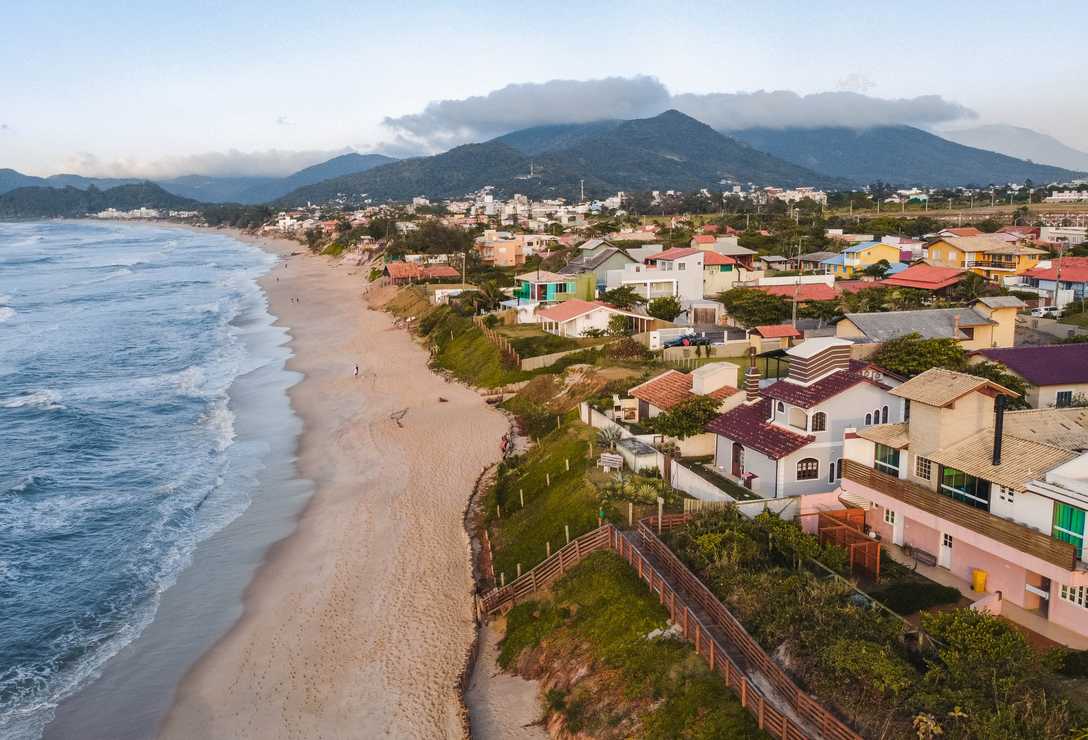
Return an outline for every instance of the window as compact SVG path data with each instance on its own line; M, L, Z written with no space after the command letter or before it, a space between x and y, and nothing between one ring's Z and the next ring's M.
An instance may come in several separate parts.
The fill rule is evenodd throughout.
M889 413L889 407L886 405L881 408L881 423L888 423Z
M783 402L782 401L778 401L776 407L776 408L779 413L783 413L785 410L785 406Z
M883 517L885 523L890 525L894 525L896 520L896 514L894 510L889 509L885 509Z
M953 468L942 467L940 493L968 505L988 511L990 499L990 483Z
M816 432L826 431L826 414L823 412L817 412L812 416L811 425L811 431Z
M944 548L951 549L953 544L952 536L946 533L942 533L942 545Z
M905 398L903 406L903 421L910 421L910 400Z
M842 459L840 458L836 461L832 461L829 466L829 483L833 483L842 477Z
M872 424L872 414L870 413L866 415L865 420L865 426L868 426Z
M939 260L941 255L940 251L938 250L931 250L931 255L933 260Z
M677 269L678 271L682 271L686 270L686 263L680 262L681 263L677 263Z
M965 340L973 340L975 331L974 327L964 327L960 326L960 331L964 336Z
M1061 502L1055 502L1053 528L1052 535L1055 539L1073 544L1076 549L1078 559L1084 557L1084 540L1086 532L1085 524L1086 516L1085 511Z
M873 424L881 424L881 418L880 409L875 409L872 416Z
M1059 408L1063 408L1070 407L1072 404L1073 391L1059 391L1056 395L1056 406Z
M929 481L932 476L932 460L920 456L915 458L915 473L916 477Z
M797 463L796 478L798 481L803 480L815 480L819 478L819 464L817 460L813 458L805 458Z
M1061 599L1080 607L1088 609L1088 586L1070 586L1062 584L1059 590Z
M1008 488L1004 486L999 486L998 491L998 499L1009 504L1014 504L1014 489Z
M899 462L900 454L899 450L880 444L876 444L875 448L874 467L881 472L898 477L899 473Z

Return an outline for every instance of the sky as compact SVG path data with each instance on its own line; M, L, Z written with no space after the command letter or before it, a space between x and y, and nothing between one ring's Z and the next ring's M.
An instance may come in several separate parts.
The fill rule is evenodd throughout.
M73 172L85 175L167 177L182 174L282 175L349 149L401 155L434 151L527 125L655 113L674 105L713 125L801 121L861 125L895 121L930 126L999 123L1029 127L1088 151L1088 3L1059 1L1036 5L998 0L900 3L714 2L596 2L591 4L393 3L265 0L176 2L99 0L93 3L39 0L5 6L0 51L0 165L35 175Z

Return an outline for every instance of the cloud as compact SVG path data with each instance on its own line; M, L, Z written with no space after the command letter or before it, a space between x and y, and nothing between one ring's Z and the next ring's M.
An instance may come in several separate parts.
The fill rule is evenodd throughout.
M120 159L105 161L90 153L79 153L68 158L65 163L65 171L89 176L106 177L136 177L152 179L166 179L182 175L231 176L284 176L304 168L354 150L349 147L332 150L310 150L296 151L275 149L247 152L232 149L225 152L210 152L191 155L167 157L151 161Z
M292 126L295 124L285 116L278 116L275 121L276 124L280 126Z
M791 91L767 91L696 94L672 94L657 78L646 76L579 81L571 80L513 84L482 96L431 102L419 113L384 119L383 124L394 134L393 148L437 151L468 142L485 140L517 129L540 125L648 117L674 107L718 129L735 129L751 127L844 126L859 128L890 124L929 125L976 117L975 111L936 95L897 99L883 99L862 94L874 85L865 76L855 72L840 82L840 91L801 95Z
M625 119L651 116L668 109L670 96L665 86L652 76L637 76L630 78L616 77L585 81L555 80L543 83L512 84L483 96L432 102L420 113L384 119L383 124L395 133L400 142L431 150L442 149L470 141L481 141L517 129L557 123L581 123L613 118Z
M10 127L7 123L0 123L0 133L6 133L11 132L12 129Z

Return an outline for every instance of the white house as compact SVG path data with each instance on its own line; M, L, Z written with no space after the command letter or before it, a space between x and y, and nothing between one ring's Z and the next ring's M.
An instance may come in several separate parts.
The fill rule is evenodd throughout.
M811 339L785 350L790 361L789 376L760 390L758 371L753 364L745 373L746 402L714 419L707 428L716 434L715 465L719 472L766 498L828 492L836 487L842 475L844 433L849 429L902 420L903 401L888 393L900 380L868 364L851 360L851 342L833 337Z
M535 315L544 331L560 336L571 337L584 337L587 331L606 331L613 316L619 315L627 318L631 329L636 333L647 331L654 320L652 317L623 310L599 301L587 301L579 299L573 299L545 308L538 308Z
M610 270L607 275L607 289L628 286L647 300L663 297L675 297L682 301L698 300L703 298L705 252L690 248L675 248L660 252L647 258L645 264L626 264L619 270Z

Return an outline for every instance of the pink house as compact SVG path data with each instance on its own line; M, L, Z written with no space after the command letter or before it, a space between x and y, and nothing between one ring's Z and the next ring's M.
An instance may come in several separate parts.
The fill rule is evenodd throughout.
M846 433L841 500L866 509L866 523L886 543L911 549L919 562L942 568L977 590L1000 595L990 600L1007 617L1024 623L1058 641L1084 648L1088 642L1088 567L1085 546L1088 497L1088 408L1005 411L1006 399L1016 394L984 378L933 368L889 391L907 402L906 422L868 427Z

